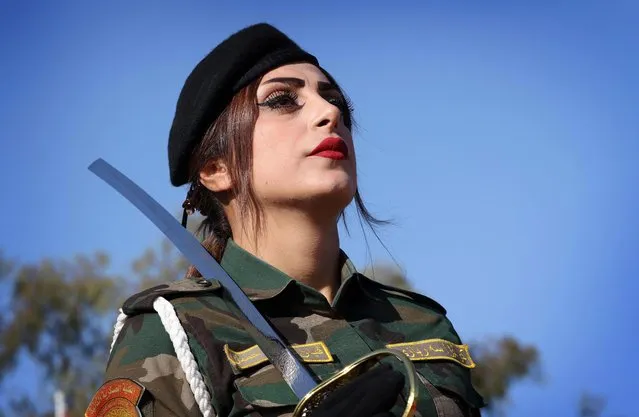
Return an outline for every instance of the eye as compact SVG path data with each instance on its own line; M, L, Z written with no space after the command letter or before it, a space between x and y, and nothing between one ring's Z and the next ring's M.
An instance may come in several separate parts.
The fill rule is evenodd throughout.
M295 92L283 90L279 90L270 94L262 103L257 104L262 107L267 107L273 110L282 110L286 111L295 110L301 106L298 103L298 96Z
M329 103L339 108L343 114L348 112L349 113L353 113L353 108L352 104L349 100L344 97L340 95L341 96L329 96L325 98Z

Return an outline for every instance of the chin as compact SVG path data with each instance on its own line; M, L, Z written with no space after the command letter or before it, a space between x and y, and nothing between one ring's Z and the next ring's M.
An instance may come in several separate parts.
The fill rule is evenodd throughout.
M320 175L305 175L301 181L290 182L283 179L277 182L278 186L274 187L275 181L269 185L269 189L258 190L258 198L279 206L296 206L305 210L315 210L320 208L322 212L332 212L339 213L350 204L354 197L357 189L356 177L346 172L334 172L324 172Z
M335 208L338 212L344 209L354 198L356 190L356 184L349 179L349 181L337 182L327 182L323 184L316 184L314 188L309 189L308 200L325 207L329 206Z
M307 180L303 186L309 194L319 195L333 195L337 196L347 194L354 194L356 187L356 181L352 176L345 172L331 172L319 175Z

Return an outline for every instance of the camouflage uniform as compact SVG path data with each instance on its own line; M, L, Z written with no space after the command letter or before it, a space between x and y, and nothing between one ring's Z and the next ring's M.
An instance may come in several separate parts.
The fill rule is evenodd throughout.
M291 278L248 253L229 240L221 265L299 354L318 378L322 381L365 354L388 345L403 351L413 359L421 380L417 415L442 417L477 416L484 402L470 383L470 369L474 364L441 306L425 296L385 286L358 273L343 252L342 283L331 306L319 292ZM154 299L161 296L170 301L188 337L188 343L202 375L216 416L260 415L267 416L290 415L297 400L276 369L270 365L235 314L235 306L218 282L197 278L151 288L130 298L122 308L128 316L114 346L106 371L106 379L129 378L141 384L146 391L139 407L143 416L202 416L170 340L158 316L151 306ZM396 415L401 414L401 405L398 401Z

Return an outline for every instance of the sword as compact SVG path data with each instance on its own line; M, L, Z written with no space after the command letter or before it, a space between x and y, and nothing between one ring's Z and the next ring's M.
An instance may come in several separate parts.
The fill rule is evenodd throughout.
M309 371L286 344L237 284L191 233L187 230L165 209L148 194L127 177L100 157L89 166L89 170L110 185L144 214L154 224L161 230L164 234L197 269L206 278L218 280L229 293L244 317L255 329L249 331L255 338L264 354L281 374L286 382L300 401L294 411L292 416L297 417L306 415L308 411L314 408L336 387L346 383L357 374L364 372L375 362L387 356L395 357L401 362L407 371L409 389L405 407L402 417L410 417L414 415L418 396L417 387L417 375L413 364L405 355L390 349L380 349L365 355L324 381L318 384Z

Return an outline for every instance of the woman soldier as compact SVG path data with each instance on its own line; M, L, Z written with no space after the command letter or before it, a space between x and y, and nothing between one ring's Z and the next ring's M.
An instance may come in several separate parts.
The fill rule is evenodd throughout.
M338 222L347 206L354 200L359 212L369 224L376 221L365 208L357 190L355 150L351 133L351 109L337 83L315 58L274 27L262 23L238 31L215 48L194 68L181 91L170 133L168 149L171 182L175 187L191 183L184 209L199 211L204 217L204 245L276 329L318 380L324 380L369 352L386 347L402 351L413 360L419 377L418 416L477 416L484 403L471 384L470 369L475 365L440 305L425 296L382 285L357 272L339 246ZM290 415L299 400L253 339L224 288L216 281L202 277L192 266L183 280L144 291L126 300L118 320L104 382L87 409L87 415L197 416ZM342 415L369 417L401 413L405 391L403 372L381 365L331 393L310 415L320 417Z

